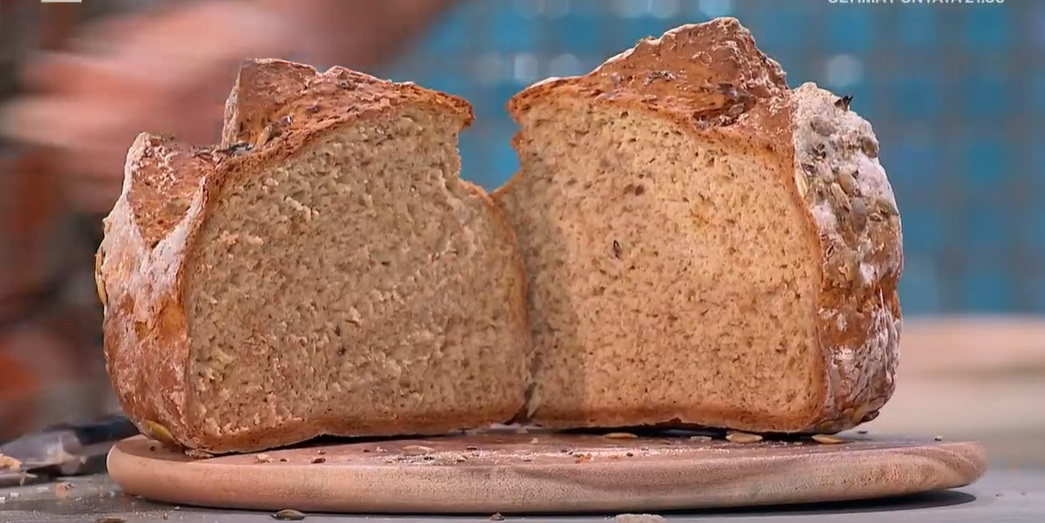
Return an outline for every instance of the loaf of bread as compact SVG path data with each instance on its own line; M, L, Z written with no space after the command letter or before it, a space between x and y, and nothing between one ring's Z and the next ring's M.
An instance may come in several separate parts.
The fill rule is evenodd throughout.
M869 124L849 108L849 102L809 83L790 91L780 66L757 49L750 33L733 18L676 28L655 39L646 39L582 77L548 79L532 86L509 101L509 112L522 128L514 140L521 170L494 195L516 232L527 272L535 349L534 386L528 410L533 420L549 427L604 427L658 424L688 424L763 432L836 432L874 418L893 392L901 318L896 286L902 271L901 226L894 196L878 158L878 143Z
M408 84L396 84L337 67L319 75L312 67L265 59L244 64L228 101L221 147L197 148L163 137L141 134L128 152L123 193L105 222L105 237L97 256L97 285L105 310L105 353L113 386L125 411L146 434L175 445L214 453L255 450L295 443L321 435L377 435L437 433L507 421L524 407L531 345L521 261L512 232L485 192L459 179L458 132L472 121L471 107L461 99Z

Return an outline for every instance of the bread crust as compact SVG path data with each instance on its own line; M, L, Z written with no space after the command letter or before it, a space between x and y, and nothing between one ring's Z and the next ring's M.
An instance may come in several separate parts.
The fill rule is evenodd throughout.
M869 125L827 92L808 85L791 92L779 64L758 50L751 33L732 17L678 27L655 39L647 38L582 77L552 78L532 85L509 101L508 111L519 124L531 106L571 98L647 112L677 124L696 139L726 144L733 149L770 159L779 177L766 183L783 183L801 210L811 252L819 252L821 288L817 302L817 335L822 363L820 373L813 377L818 399L811 409L788 416L754 419L743 414L696 408L671 413L680 424L709 419L731 421L752 430L771 432L837 432L873 419L893 393L901 317L896 288L902 270L901 227L892 192L877 158L877 144ZM589 412L584 418L601 425L617 426L668 422L663 411L646 410L635 412ZM839 169L855 165L865 167L852 181L839 197ZM493 193L496 201L514 189L518 174ZM838 131L825 136L809 129L813 119ZM521 134L512 141L518 151Z
M189 337L185 306L186 272L198 247L196 239L225 186L289 157L333 127L386 114L390 109L407 104L424 104L456 116L461 129L473 121L471 107L462 99L409 84L392 83L338 67L319 73L310 67L279 60L252 60L244 63L227 104L221 147L194 147L178 143L173 138L141 133L133 143L127 157L122 193L105 222L105 235L96 257L96 283L105 311L103 326L107 367L114 390L125 412L144 433L174 446L223 451L275 447L327 433L348 433L354 430L338 420L310 420L273 429L213 440L202 436L190 417ZM519 277L517 316L508 320L518 327L520 338L529 336L522 261L518 254L512 271ZM504 237L514 240L514 233L485 191L462 181L494 215ZM423 427L391 420L376 431L414 433ZM517 401L490 407L507 420L522 406L522 392ZM438 430L456 429L439 425L462 420L428 420ZM491 414L479 411L477 419Z

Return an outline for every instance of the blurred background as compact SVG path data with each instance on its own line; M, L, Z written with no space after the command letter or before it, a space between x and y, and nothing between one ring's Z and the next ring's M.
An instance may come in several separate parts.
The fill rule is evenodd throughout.
M337 64L463 96L475 106L476 123L461 136L463 175L491 190L506 181L518 164L509 142L516 128L503 109L509 97L544 77L583 74L644 36L656 36L675 26L733 15L752 31L761 49L781 63L793 87L810 80L837 93L854 95L853 108L873 123L903 219L906 266L900 294L907 321L898 393L872 430L987 439L1000 460L1045 464L1045 412L1033 399L1045 393L1045 300L1045 124L1045 1L1005 0L979 4L862 4L823 0L464 0L240 2L245 10L224 12L212 6L180 20L173 2L90 0L44 17L37 2L0 2L1 97L17 110L8 112L3 152L13 159L40 145L44 159L69 158L41 164L71 185L74 213L91 221L117 197L121 162L113 159L143 130L216 138L221 115L212 108L185 109L193 99L222 103L236 75L232 68L195 66L200 63L227 64L246 57L277 56L307 61L321 68ZM164 15L95 33L94 45L77 44L70 53L106 55L95 69L68 62L36 71L34 49L63 46L56 20L76 28L158 8ZM155 83L172 69L171 86L198 76L213 82L209 97L162 86L139 90L133 85ZM8 166L6 178L37 177L42 167ZM32 242L0 241L0 260ZM113 72L124 62L129 72L126 80ZM20 200L7 199L9 220ZM166 109L152 98L179 101ZM202 131L179 119L205 122ZM64 104L64 97L92 102ZM34 422L47 417L34 407ZM63 259L77 258L70 247Z
M1045 2L1011 0L999 5L844 5L822 0L508 0L469 3L452 12L386 74L392 78L407 79L464 96L476 106L476 127L462 137L463 174L493 189L505 181L517 165L509 142L515 128L503 109L507 99L527 85L544 77L583 74L644 36L658 35L679 24L704 21L714 16L735 16L752 31L760 48L783 65L792 87L811 80L837 93L854 95L853 108L871 121L881 142L882 157L903 213L906 265L902 286L904 310L910 315L960 312L1045 313L1045 207L1039 203L1045 181Z

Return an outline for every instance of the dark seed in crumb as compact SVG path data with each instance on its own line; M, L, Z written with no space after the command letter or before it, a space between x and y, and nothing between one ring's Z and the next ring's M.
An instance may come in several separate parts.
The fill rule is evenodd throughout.
M858 430L857 433L863 435L868 434L868 431L866 430Z
M102 516L95 519L95 523L125 523L126 519L121 517L115 516Z
M315 457L311 459L311 463L316 464L322 463L326 462L326 459L322 457Z
M506 518L505 517L499 513L495 513L488 518L492 521L502 521Z
M559 452L564 453L569 453L571 452L570 449L564 448L559 450L561 451Z
M632 457L634 456L633 452L626 452L625 456L626 455L628 457Z
M282 462L286 462L289 461L285 458L279 458L279 461Z
M368 453L372 451L369 449L363 449L362 452L364 453Z
M284 520L297 521L305 519L305 514L299 511L292 509L284 509L272 514L272 518L279 520Z
M155 452L156 451L156 447L155 445L151 445L150 444L149 449L151 452Z
M478 450L478 447L473 445L468 445L470 446L466 446L466 450L473 451Z
M835 107L848 111L850 105L853 98L852 95L846 95L837 100L835 103Z
M634 190L634 195L638 196L642 195L644 193L645 189L643 185L637 185Z
M614 240L612 244L612 248L614 257L616 258L620 258L621 254L621 248L620 243L616 240Z
M938 435L934 437L934 441L942 441L943 439L943 437Z

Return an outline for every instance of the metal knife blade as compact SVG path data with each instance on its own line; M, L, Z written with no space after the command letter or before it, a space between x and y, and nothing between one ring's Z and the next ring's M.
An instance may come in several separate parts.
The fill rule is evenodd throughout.
M0 446L0 454L21 462L18 466L4 470L8 474L20 475L27 472L43 469L54 468L62 474L74 474L88 461L99 456L104 456L115 442L138 434L137 427L124 416L109 416L96 421L79 424L64 424L52 426L41 431L29 434Z

